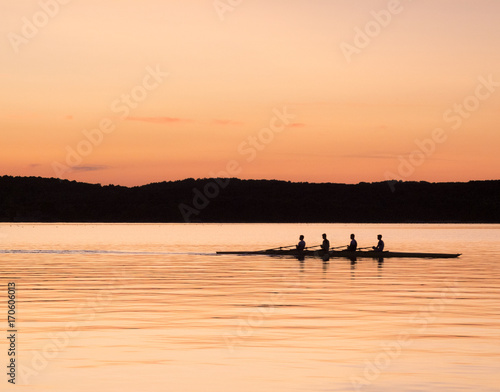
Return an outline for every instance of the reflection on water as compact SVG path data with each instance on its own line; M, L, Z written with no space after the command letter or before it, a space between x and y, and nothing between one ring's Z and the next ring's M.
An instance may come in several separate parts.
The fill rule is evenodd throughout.
M0 225L2 270L1 285L16 281L17 299L19 372L16 387L21 391L252 391L458 391L498 391L500 354L500 275L497 258L500 253L499 225L411 225ZM323 231L338 247L352 231L361 244L368 246L381 231L389 249L409 251L464 252L459 259L303 259L262 256L214 255L216 250L263 249L292 243L301 232L310 246L320 242ZM0 350L0 365L7 366L6 340Z

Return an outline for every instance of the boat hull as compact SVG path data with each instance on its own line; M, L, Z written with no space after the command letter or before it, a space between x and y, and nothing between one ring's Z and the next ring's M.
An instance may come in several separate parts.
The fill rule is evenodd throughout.
M462 254L434 253L410 252L396 252L386 251L382 252L374 251L350 251L342 250L338 251L334 250L329 252L329 257L346 258L373 258L377 259L386 258L455 258L460 256ZM324 257L326 256L325 252L321 251L306 250L301 252L294 250L268 250L264 251L252 251L248 252L240 251L235 251L217 252L217 254L223 255L227 255L231 254L236 255L266 255L304 257Z

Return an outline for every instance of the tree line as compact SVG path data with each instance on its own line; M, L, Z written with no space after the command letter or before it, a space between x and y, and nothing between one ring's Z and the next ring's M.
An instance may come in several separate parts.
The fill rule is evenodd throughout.
M349 184L321 183L297 183L273 180L210 179L193 179L156 183L137 187L91 184L51 178L2 176L0 180L0 221L6 222L234 222L333 223L337 222L354 223L426 223L437 222L460 223L500 223L500 181L474 181L463 183L396 182L390 184L386 182Z

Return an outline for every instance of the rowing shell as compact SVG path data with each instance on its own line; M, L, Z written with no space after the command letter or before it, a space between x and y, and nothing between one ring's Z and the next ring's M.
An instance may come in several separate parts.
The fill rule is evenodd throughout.
M382 258L457 258L462 254L432 253L410 252L397 252L385 251L381 252L377 251L351 251L343 250L337 251L333 250L329 252L329 257L350 258L362 257L379 259ZM217 254L224 255L265 255L288 256L310 256L323 257L325 254L321 251L306 250L301 252L293 249L291 250L276 250L254 251L227 251L217 252Z

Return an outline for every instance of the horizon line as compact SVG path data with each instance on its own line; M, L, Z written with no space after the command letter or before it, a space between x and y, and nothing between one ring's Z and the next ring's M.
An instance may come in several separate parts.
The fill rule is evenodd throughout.
M297 181L277 179L246 179L235 177L209 177L197 178L189 177L181 179L173 180L154 181L140 185L132 185L130 186L111 183L107 184L87 182L54 177L32 176L18 176L5 174L0 176L0 178L10 177L13 178L21 178L28 179L32 178L50 180L54 180L72 182L91 185L99 185L103 187L110 186L114 186L128 188L137 188L155 184L181 182L190 180L197 181L223 180L256 181L281 182L295 184L313 184L352 185L368 184L395 183L417 183L440 184L464 184L474 182L493 182L500 181L500 178L496 179L484 179L480 180L476 179L471 179L467 181L443 181L439 182L426 180L399 180L395 179L391 180L371 181L361 181L356 183L332 182Z

